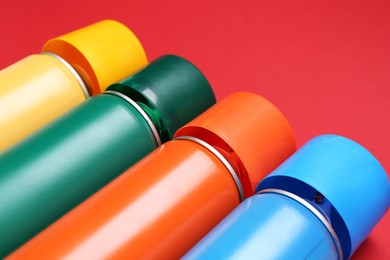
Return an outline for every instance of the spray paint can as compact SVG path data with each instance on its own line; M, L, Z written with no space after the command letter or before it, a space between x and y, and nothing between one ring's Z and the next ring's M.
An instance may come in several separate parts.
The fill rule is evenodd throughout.
M258 193L245 201L227 217L193 248L186 255L183 259L246 259L250 258L265 259L348 259L355 251L386 212L390 204L390 184L385 172L374 156L363 147L351 140L344 137L333 135L322 135L311 140L261 182L258 187Z
M255 182L258 182L291 154L295 151L295 143L291 128L281 112L264 98L248 93L237 93L218 103L175 133L175 139L164 144L83 203L31 240L11 255L9 259L54 259L62 258L73 259L146 259L151 258L178 259L245 198L254 192Z
M113 83L124 78L147 64L146 56L142 46L134 34L125 26L118 22L110 20L104 20L48 41L44 46L40 54L31 55L0 71L0 130L1 134L0 141L0 151L9 147L65 112L76 106L90 96L100 93Z
M215 103L215 97L208 82L201 72L186 60L176 56L163 56L132 77L114 85L105 93L92 97L69 112L60 117L0 155L0 230L4 235L0 236L0 255L4 256L30 238L128 168L162 143L172 138L170 134L176 131L180 124L183 125ZM119 87L131 89L132 93L122 93L114 89ZM175 113L171 114L173 103L176 109ZM186 81L180 80L182 78L191 79Z

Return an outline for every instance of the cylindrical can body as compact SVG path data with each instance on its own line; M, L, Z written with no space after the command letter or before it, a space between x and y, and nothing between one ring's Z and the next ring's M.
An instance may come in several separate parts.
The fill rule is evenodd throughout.
M387 175L380 163L368 150L359 144L345 137L334 135L322 135L312 139L308 142L263 180L258 186L257 191L269 189L281 189L292 193L310 202L325 213L337 234L345 258L349 258L353 254L379 221L386 213L390 205L390 183ZM319 194L321 199L317 200Z
M4 256L40 231L130 166L150 152L156 147L154 138L147 123L138 111L125 100L117 96L103 94L92 98L85 102L3 153L0 157L0 256Z
M258 194L247 199L240 205L205 237L182 258L185 259L303 259L337 259L338 254L331 236L321 221L310 211L304 206L298 202L288 197L279 194L269 193L264 194Z
M165 142L172 139L175 132L181 127L199 115L207 108L211 107L216 101L212 90L207 80L200 70L191 63L180 57L173 55L164 55L151 63L142 70L127 78L109 86L108 91L116 91L131 97L134 101L142 103L148 106L150 110L150 116L155 118L159 127L161 140Z
M184 140L173 140L163 145L58 221L49 227L11 255L8 259L61 259L146 259L150 258L171 259L178 259L235 207L239 204L239 196L235 182L222 162L209 150L195 142Z
M99 94L111 84L124 78L147 65L147 59L141 44L135 35L124 25L114 20L104 20L47 41L42 49L43 53L30 56L0 71L0 152L75 106L91 95Z
M86 83L91 95L101 94L109 85L122 79L137 71L147 65L147 58L144 50L139 40L129 28L117 21L111 20L103 20L98 22L57 37L51 39L46 42L42 49L43 52L48 52L56 54L66 60L81 76Z
M214 147L218 147L225 151L228 157L235 158L231 162L239 168L239 176L246 197L253 195L257 185L261 180L294 152L296 148L294 137L291 127L282 113L269 101L262 97L249 93L235 93L208 110L187 124L176 132L175 136L192 136L201 139Z
M10 66L0 71L0 134L0 151L14 144L21 139L78 104L85 100L85 95L76 77L66 66L53 56L42 54L38 54L29 56Z

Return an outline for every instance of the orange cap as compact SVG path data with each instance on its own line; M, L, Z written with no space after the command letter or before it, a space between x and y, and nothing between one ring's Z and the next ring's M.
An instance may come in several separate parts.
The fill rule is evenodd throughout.
M110 20L104 20L69 33L52 39L46 42L42 49L43 52L50 52L58 55L65 60L78 72L85 82L91 95L98 94L105 90L111 84L120 80L147 65L147 59L143 47L135 35L124 25L116 21Z
M250 93L236 93L218 103L176 132L175 137L184 136L192 136L200 139L213 146L221 152L232 165L238 173L246 197L253 194L259 182L268 174L292 154L296 149L295 140L292 129L287 120L279 110L274 105L264 98Z

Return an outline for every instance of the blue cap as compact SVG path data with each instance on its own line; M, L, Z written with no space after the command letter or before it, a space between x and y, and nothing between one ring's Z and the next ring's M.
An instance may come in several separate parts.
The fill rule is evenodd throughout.
M367 150L356 142L344 137L333 135L323 135L312 139L269 175L258 185L257 191L271 188L282 189L293 193L305 199L314 205L328 218L339 238L345 259L353 254L386 212L390 204L390 184L385 171L376 158Z

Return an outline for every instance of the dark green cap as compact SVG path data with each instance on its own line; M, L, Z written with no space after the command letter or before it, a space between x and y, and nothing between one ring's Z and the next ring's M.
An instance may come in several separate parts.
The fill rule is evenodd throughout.
M114 91L119 92L129 97L144 109L155 125L159 132L162 143L172 139L175 132L184 125L216 103L215 96L209 83L201 71L188 61L180 57L172 55L166 55L157 59L137 73L107 88L108 91Z

